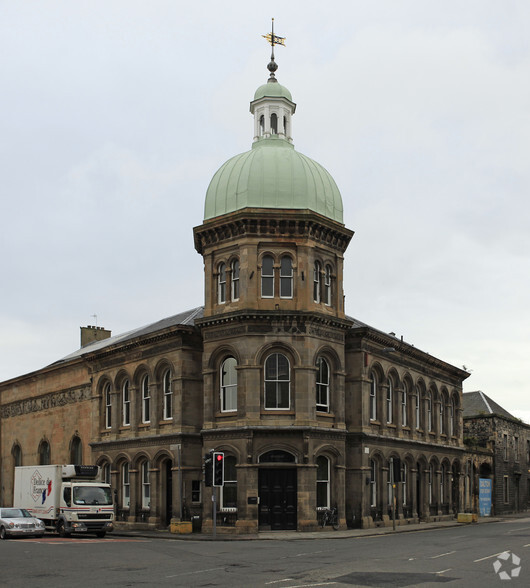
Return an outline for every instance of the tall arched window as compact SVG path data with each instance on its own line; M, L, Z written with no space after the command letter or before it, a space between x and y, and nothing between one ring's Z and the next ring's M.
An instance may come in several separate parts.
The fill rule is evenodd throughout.
M288 125L287 119L284 115L283 119L284 131L286 137L288 137L289 136Z
M325 269L324 280L324 302L326 306L331 306L331 291L332 273L330 265L326 265Z
M48 442L44 440L40 443L39 450L39 465L50 465L51 461L50 460L50 446Z
M82 452L82 445L81 440L77 435L73 437L71 444L70 457L70 463L76 465L80 465L83 463Z
M18 443L14 445L12 452L14 467L17 467L22 466L22 451L20 446Z
M173 407L173 401L172 403L173 393L171 379L171 372L168 368L165 372L163 376L163 391L164 395L163 406L163 416L164 420L171 420L173 417L172 413Z
M432 395L429 391L426 395L427 420L427 427L429 432L433 431L433 424L432 403Z
M408 396L408 384L404 381L403 386L401 393L401 425L404 427L408 426L408 412L407 408Z
M376 461L372 459L370 462L370 507L377 507L377 465Z
M391 378L388 378L387 387L386 401L386 405L387 423L393 423L393 382Z
M440 485L439 496L439 500L441 504L445 503L445 487L446 471L445 466L443 463L440 470Z
M449 415L449 435L451 436L455 435L455 403L454 398L451 398L450 404L449 407L450 414Z
M330 508L330 469L329 460L323 456L319 456L316 461L317 465L317 508Z
M111 484L111 475L110 464L106 461L101 467L101 471L102 481L107 484Z
M261 271L261 294L262 298L272 298L274 295L274 262L271 256L266 255L262 258Z
M265 409L290 409L290 366L288 358L282 354L274 353L268 357L265 363L264 376L265 383L264 397Z
M264 115L261 115L259 119L259 132L260 136L263 136L264 134L265 120Z
M433 464L429 464L428 475L428 494L429 504L433 504L434 498L433 486L434 480L434 468Z
M292 298L293 294L293 276L292 259L288 256L282 256L280 263L280 298Z
M112 415L111 388L110 383L107 383L104 390L105 408L105 428L110 429L112 425Z
M330 372L328 363L324 358L320 357L317 360L317 367L316 398L316 411L329 412L329 398L330 376Z
M142 394L142 423L150 423L150 399L149 378L146 374L142 380L141 388Z
M405 505L407 504L408 484L408 471L406 462L402 461L401 464L401 476L402 498L402 504Z
M439 399L440 397L439 410L439 434L443 434L446 432L445 429L445 401L444 394L440 394Z
M377 380L374 372L371 373L370 390L370 420L377 420Z
M237 479L236 458L233 456L225 456L224 461L224 484L221 490L221 509L233 509L237 508Z
M240 264L239 260L235 259L231 263L231 300L234 301L239 300L239 287L240 281L239 283Z
M122 425L126 426L130 425L130 396L129 381L125 380L122 387Z
M221 304L226 302L226 267L225 263L220 263L218 267L218 303Z
M220 381L221 379L221 411L226 412L237 411L237 373L236 369L237 363L234 357L230 357L225 359L221 366Z
M421 413L420 409L421 403L421 394L420 390L417 386L416 388L415 399L415 430L420 429L421 423L421 418L420 420Z
M121 472L122 476L122 508L130 508L130 489L129 468L129 464L126 462L122 464Z
M321 290L320 286L321 274L321 266L320 262L316 261L314 265L313 278L313 298L314 302L319 303L321 298Z
M150 488L149 465L149 461L144 461L141 466L142 496L142 510L150 509Z
M272 113L270 118L271 122L271 134L277 134L278 130L278 118L276 113Z

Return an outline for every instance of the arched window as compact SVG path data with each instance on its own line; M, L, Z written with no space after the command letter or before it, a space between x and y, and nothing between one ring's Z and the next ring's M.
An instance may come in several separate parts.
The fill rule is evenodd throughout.
M50 460L50 446L48 442L44 440L45 441L42 441L39 447L39 465L50 465L51 461Z
M439 500L441 504L445 503L445 483L446 475L445 466L443 463L440 470L440 485L439 496Z
M142 392L142 423L150 423L150 397L149 382L149 378L146 374L142 380L141 390Z
M443 434L446 432L445 429L445 401L444 394L440 394L439 413L439 434Z
M141 466L142 496L142 510L150 509L150 488L149 465L149 461L144 461Z
M391 378L388 378L387 392L386 397L386 405L387 423L393 423L393 382Z
M454 398L451 398L450 404L449 407L450 414L449 415L449 430L448 432L450 436L456 435L455 434L455 403Z
M270 118L271 122L271 134L277 134L278 130L278 120L277 115L276 113L272 113Z
M331 291L332 273L330 265L326 265L325 269L324 280L324 302L326 306L331 306Z
M272 298L274 295L274 268L273 266L274 262L271 256L265 255L262 260L261 273L261 294L262 298Z
M82 445L81 440L77 435L73 437L71 444L70 459L70 463L76 465L80 465L83 463L82 452Z
M421 425L420 413L421 413L420 409L421 403L421 394L420 389L416 387L415 400L415 430L420 429Z
M320 282L321 276L321 267L320 262L316 261L314 265L313 278L313 296L314 302L318 303L320 302L321 294Z
M371 373L370 390L370 420L377 420L377 380L374 372Z
M428 475L428 494L429 504L433 504L434 498L433 486L434 478L434 468L433 464L429 464Z
M293 294L293 278L292 259L288 256L282 256L280 264L280 298L292 298Z
M20 446L18 443L14 445L12 452L14 467L18 467L22 465L22 451Z
M317 465L317 508L330 508L330 469L329 460L323 456L319 456L316 461Z
M408 386L406 382L403 383L403 388L401 392L401 425L404 427L408 426L408 413L407 409L408 395Z
M237 481L236 458L232 456L225 456L224 461L224 484L221 490L221 509L233 509L237 508Z
M165 372L163 376L163 391L164 395L163 406L163 416L164 420L170 420L173 418L172 413L172 399L173 395L171 379L171 372L168 368Z
M218 303L221 304L226 302L226 267L225 263L220 263L218 267Z
M107 383L104 390L105 408L105 428L110 429L112 425L112 411L111 392L111 388L110 383Z
M237 373L236 369L237 363L234 357L230 357L225 359L221 366L220 381L221 379L221 411L226 412L237 411Z
M370 507L377 507L377 465L376 461L372 459L370 462Z
M122 508L130 508L130 489L129 468L129 464L126 462L122 464L121 472L122 476Z
M316 411L329 412L329 397L330 375L329 365L325 359L320 356L317 360L317 370L318 368L316 387Z
M110 464L106 461L101 467L101 469L102 481L107 484L111 484L111 475Z
M263 136L264 134L264 130L265 120L264 115L261 115L259 119L259 132L260 136Z
M268 357L265 363L264 375L265 385L264 397L265 409L290 409L290 366L288 358L282 354L274 353Z
M288 137L289 136L288 127L287 117L284 116L283 118L284 132L286 137Z
M426 395L427 420L427 427L429 432L433 431L433 424L432 403L432 395L429 391Z
M239 280L240 264L239 260L236 259L231 262L231 298L233 302L239 299Z
M407 487L408 479L408 472L407 465L403 460L401 463L401 475L402 497L402 504L405 505L407 504L408 485Z
M387 502L388 506L392 506L393 504L392 480L394 472L394 459L393 457L389 459L388 464L387 488Z
M122 387L122 425L126 426L130 425L130 396L129 381L125 380Z

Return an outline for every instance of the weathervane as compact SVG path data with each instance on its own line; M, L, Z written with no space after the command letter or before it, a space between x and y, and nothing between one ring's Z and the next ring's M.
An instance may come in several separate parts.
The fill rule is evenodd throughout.
M272 32L266 35L262 35L271 45L272 49L271 54L271 60L267 67L270 73L269 81L276 81L274 72L279 68L275 62L274 55L274 45L280 45L285 46L285 37L281 37L274 34L274 18L272 18Z

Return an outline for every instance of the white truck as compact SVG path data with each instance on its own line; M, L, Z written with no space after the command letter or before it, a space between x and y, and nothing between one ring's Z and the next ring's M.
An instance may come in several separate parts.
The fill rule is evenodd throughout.
M34 516L44 521L47 530L55 530L65 538L73 533L94 533L99 537L104 537L106 533L113 530L114 510L110 485L100 481L100 466L78 465L35 465L15 467L14 496L13 506L17 508L25 508Z

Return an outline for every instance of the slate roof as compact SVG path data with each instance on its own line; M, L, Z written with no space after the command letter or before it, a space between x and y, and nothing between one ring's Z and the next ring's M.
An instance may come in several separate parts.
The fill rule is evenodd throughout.
M514 419L516 418L493 400L481 391L474 391L463 394L463 414L464 418L468 417L479 416L486 414L493 414L507 418Z
M194 326L195 320L203 316L204 307L202 306L165 318L155 322L109 338L91 343L83 347L50 365L55 365L81 357L86 354L101 350L113 345L126 342L136 338L149 335L158 331L177 326Z

